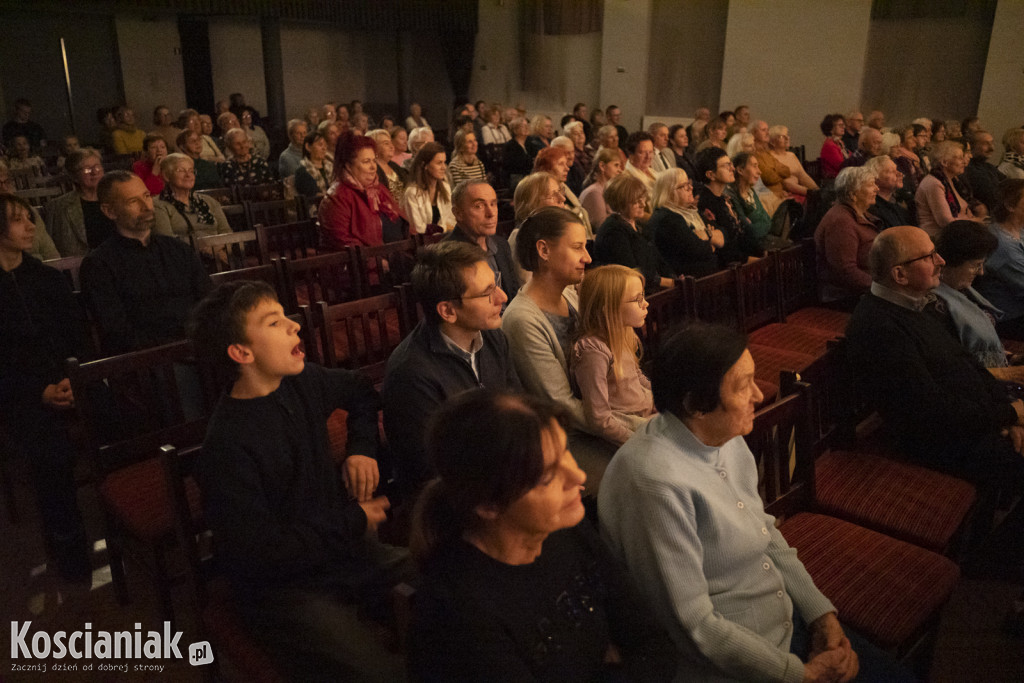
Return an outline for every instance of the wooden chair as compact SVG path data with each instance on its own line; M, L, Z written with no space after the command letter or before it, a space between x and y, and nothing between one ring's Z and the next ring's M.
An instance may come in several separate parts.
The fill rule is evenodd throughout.
M79 274L83 256L70 256L61 258L47 260L42 263L56 269L65 275L72 290L76 292L80 291L80 283Z
M287 313L297 311L299 306L305 304L311 305L322 301L332 305L359 298L352 250L327 253L299 260L281 259L286 299L281 300Z
M248 201L261 202L285 199L285 191L283 183L276 181L274 182L256 185L240 185L236 186L237 197L239 201L244 202Z
M694 312L697 318L702 321L722 324L739 329L741 325L740 300L737 272L731 268L700 278L686 277L694 302Z
M778 529L794 549L819 589L835 604L844 622L882 648L907 656L934 633L940 610L949 597L959 577L959 568L947 557L842 520L812 511L814 496L814 449L806 407L807 396L802 390L755 413L754 430L745 438L763 472L761 487L767 511L779 520Z
M257 280L266 282L275 288L279 300L283 306L286 298L283 275L279 259L274 259L270 263L237 269L217 272L210 275L211 280L215 286L225 282L244 280Z
M265 258L283 257L293 261L306 258L317 254L317 248L319 244L319 235L315 220L308 219L300 221L267 226L258 223L255 228L261 252Z
M302 219L317 219L320 204L323 199L323 196L306 197L308 196L300 196L298 199L299 214Z
M247 222L247 213L244 205L240 203L236 204L222 205L222 209L229 224L233 231L239 232L251 229Z
M681 325L694 320L693 301L689 287L691 283L681 279L674 288L660 291L647 297L648 307L647 315L641 335L644 346L646 359L653 359L658 352L663 342Z
M217 201L223 207L231 205L240 204L237 198L233 187L221 187L217 188L210 188L202 190L198 190L194 193L204 195Z
M416 244L417 251L421 249L440 242L444 237L444 233L439 232L424 234L417 233L411 236Z
M316 324L320 327L324 366L363 370L377 384L382 382L387 359L392 351L411 330L410 315L408 308L409 290L408 285L385 294L340 304L331 305L321 302L316 310Z
M277 671L273 661L250 637L243 621L238 615L231 602L230 588L216 570L216 564L208 551L209 529L203 517L201 495L194 477L195 462L203 453L200 445L180 449L165 443L159 449L167 495L173 514L173 527L178 545L184 555L200 639L208 639L215 650L214 663L206 667L207 680L220 680L218 663L221 657L227 659L246 681L265 683L281 683L287 678Z
M16 191L15 194L19 197L26 200L32 207L42 207L50 200L65 193L60 186L43 186L41 187L34 187Z
M259 247L257 234L254 230L242 231L195 238L193 243L195 250L202 261L208 272L215 273L230 270L235 270L252 266L265 264L266 260L262 251Z
M249 229L254 229L256 225L273 226L296 222L300 218L295 200L275 199L263 201L252 201L248 200L244 202L246 214L246 222Z
M30 166L23 168L11 168L9 171L11 179L14 183L16 191L27 190L38 186L43 182L45 177L41 168L37 166Z
M145 546L142 564L151 570L165 615L172 617L169 576L163 554L173 531L169 501L165 496L161 467L154 454L159 445L168 441L189 445L203 440L207 420L219 392L210 382L210 373L202 372L194 360L190 343L183 341L85 363L73 358L67 360L67 372L75 397L75 410L82 426L86 453L90 458L106 529L107 548L115 594L122 603L129 601L124 560L131 539Z
M371 247L358 245L354 247L354 261L356 268L359 299L388 292L393 288L409 282L417 248L416 242L412 238Z

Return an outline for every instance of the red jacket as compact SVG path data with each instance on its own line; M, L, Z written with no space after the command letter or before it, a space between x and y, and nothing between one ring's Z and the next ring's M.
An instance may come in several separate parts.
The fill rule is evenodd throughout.
M164 180L159 171L159 168L155 169L152 164L148 159L140 159L133 164L133 172L141 178L152 196L155 198L160 194L164 187Z
M824 142L819 156L820 164L820 171L822 179L831 179L837 176L841 166L847 155L845 154L841 144L837 144L832 138L827 138Z
M383 228L380 214L371 208L366 192L344 182L339 181L332 184L319 207L318 216L324 248L338 250L355 245L372 246L383 244ZM382 212L386 203L397 216L400 212L386 187L379 194Z

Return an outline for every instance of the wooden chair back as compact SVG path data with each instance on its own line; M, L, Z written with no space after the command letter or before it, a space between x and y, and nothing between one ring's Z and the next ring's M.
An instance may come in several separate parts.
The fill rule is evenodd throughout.
M305 304L311 305L321 301L332 305L359 298L352 250L322 254L299 260L281 259L286 297L282 301L287 313L297 311L299 306Z
M72 291L76 292L80 291L80 281L79 274L83 257L81 256L71 256L55 259L50 259L43 262L46 265L56 269L62 273L66 278Z
M28 190L41 184L44 178L43 173L41 168L37 166L30 166L23 168L11 168L9 171L11 179L14 183L16 191Z
M796 392L761 409L755 415L753 429L745 438L759 468L759 489L768 512L773 515L784 518L809 507L814 499L814 467L813 440L810 434L810 422L807 410L807 384L800 384Z
M245 268L256 265L262 265L267 261L259 247L256 230L242 231L195 238L193 242L195 250L209 273L214 273Z
M813 239L806 239L786 248L770 252L768 258L775 260L775 270L778 284L781 313L783 316L817 302L817 279L815 269L815 247Z
M279 301L281 301L283 306L286 299L286 294L281 264L279 260L274 259L269 263L232 270L217 272L210 275L211 280L215 286L225 282L230 282L244 280L256 280L265 282L274 287Z
M233 231L239 232L251 229L247 223L247 213L244 205L240 203L221 206L229 225Z
M354 246L354 259L356 267L359 298L363 298L389 292L395 287L410 282L417 246L412 238L375 246Z
M204 195L217 201L222 207L239 204L241 202L237 199L233 185L229 187L210 188L202 190L197 190L195 193L199 195Z
M31 206L39 208L43 206L50 200L65 193L60 186L43 186L41 187L33 187L16 191L15 194L19 197L27 201Z
M275 200L284 200L286 196L284 184L278 180L274 182L255 185L240 185L236 186L237 199L242 202L248 201L257 202L263 202Z
M749 332L767 324L780 321L780 302L775 260L769 256L735 267L738 287L738 301L742 318L741 326L744 331Z
M276 199L263 201L245 201L247 227L252 230L256 225L273 226L295 222L300 219L297 207L297 202L293 199Z
M736 270L731 268L700 278L687 277L694 301L694 312L697 318L704 322L721 324L739 329L741 325L740 302L740 292Z
M363 370L378 385L383 379L386 362L391 353L411 330L410 315L407 309L408 295L401 287L389 293L331 306L321 301L317 310L316 321L320 329L325 366Z
M680 326L694 319L693 300L689 281L681 280L673 288L660 291L647 297L648 307L647 316L641 334L645 352L645 359L653 359L664 341Z
M301 221L272 225L256 224L255 229L262 254L267 258L283 257L293 261L306 258L316 254L319 241L319 236L315 220L306 219Z

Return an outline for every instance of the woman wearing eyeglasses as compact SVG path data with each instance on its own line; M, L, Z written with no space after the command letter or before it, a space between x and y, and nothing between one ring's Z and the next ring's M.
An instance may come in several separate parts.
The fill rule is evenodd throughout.
M706 225L697 209L697 202L693 192L693 183L684 170L678 168L665 170L659 174L654 187L653 202L654 210L648 223L648 230L659 253L673 270L681 275L701 277L717 272L719 265L716 250L724 245L724 236L721 231Z
M595 238L595 259L602 264L617 264L636 269L645 277L647 293L674 286L675 275L656 249L638 229L637 221L645 212L648 199L648 193L645 184L631 174L622 173L610 182L605 190L604 199L613 212L600 227Z
M638 359L643 350L635 330L643 326L649 308L644 295L644 278L635 270L618 265L605 265L588 272L580 288L580 314L579 337L574 345L570 363L572 374L580 390L588 426L610 442L621 445L655 412L649 381L640 368Z
M50 201L47 206L48 228L57 249L62 256L84 256L115 232L114 222L102 212L97 192L98 185L104 174L100 153L93 148L85 148L68 155L65 167L73 182L73 190Z
M823 217L814 235L816 247L819 280L822 284L821 294L823 301L840 302L855 304L860 295L869 289L872 281L868 261L869 252L877 234L877 228L867 214L868 208L874 204L878 190L875 173L865 167L849 167L842 170L836 178L834 186L838 201Z

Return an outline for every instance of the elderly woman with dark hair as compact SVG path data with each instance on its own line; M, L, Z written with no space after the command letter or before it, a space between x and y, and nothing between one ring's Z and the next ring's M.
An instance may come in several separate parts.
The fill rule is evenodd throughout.
M372 139L348 131L339 138L335 154L334 180L319 208L318 215L323 243L327 248L338 250L348 246L361 245L372 246L403 239L407 236L407 224L389 190L378 181L376 145Z
M950 222L935 243L936 250L945 262L940 275L940 285L933 291L940 301L934 309L945 320L950 331L984 368L1004 368L1008 366L1007 354L994 324L1003 317L1003 313L971 286L976 278L985 273L986 261L999 246L998 239L988 228L974 221L961 220ZM1001 373L997 371L993 373L998 377Z
M247 132L240 128L235 127L225 133L224 140L230 156L227 161L219 165L220 176L226 186L240 185L257 185L272 182L274 178L273 174L265 159L253 154L251 140Z
M143 150L144 156L133 164L132 171L141 178L152 195L156 196L163 190L164 180L160 173L160 163L168 153L168 147L163 137L156 134L150 134L143 139Z
M636 269L644 276L648 293L675 286L676 275L661 256L658 250L639 230L636 221L644 215L649 198L648 192L641 181L631 175L623 173L610 182L604 192L605 201L613 211L598 229L594 242L595 258L599 264L617 264Z
M835 205L825 214L814 234L818 268L823 300L855 304L860 295L870 288L872 280L869 270L868 256L878 231L868 216L867 210L873 205L878 191L875 174L862 167L849 167L839 172L834 187L837 198Z
M995 325L1001 336L1024 341L1024 243L1021 238L1024 231L1024 179L1011 178L1004 181L999 187L998 200L993 210L993 221L988 228L997 239L998 244L995 250L988 258L985 264L986 273L977 283L977 290L1003 312L1003 316Z
M973 220L974 216L966 201L957 190L954 181L965 172L966 164L963 148L959 143L948 141L935 145L932 152L932 170L920 183L915 194L915 201L919 226L935 240L948 223L957 219Z
M333 175L333 164L327 157L328 148L326 139L322 133L317 130L306 135L303 142L303 158L294 176L295 190L297 194L307 197L313 197L325 195L330 186Z
M216 163L201 158L203 146L201 135L193 130L187 128L178 135L176 143L177 151L187 155L193 160L195 175L195 189L199 190L220 187L222 183Z
M843 142L843 136L846 130L845 117L841 114L827 114L820 124L820 128L825 138L819 155L821 179L834 179L838 173L843 162L849 155Z
M787 241L769 234L772 226L772 218L763 205L755 187L760 179L759 161L754 153L743 151L732 157L735 178L735 182L724 190L729 196L739 223L745 232L765 248L780 246Z
M566 446L570 419L565 409L544 399L477 389L450 400L435 417L427 437L427 451L439 474L422 493L415 510L411 547L423 570L423 584L417 594L409 648L409 669L415 680L461 683L500 679L514 681L666 680L673 674L665 636L656 629L621 569L585 519L581 495L587 478Z
M697 323L672 336L654 360L652 387L658 414L636 432L609 464L598 497L602 534L617 557L625 563L648 605L653 605L682 657L676 680L729 681L850 681L863 669L864 681L903 681L911 679L884 654L843 629L833 604L819 589L764 507L758 492L757 463L742 437L753 429L755 406L764 398L755 381L755 366L743 334L730 327Z
M642 182L650 198L655 180L655 175L652 167L654 156L654 145L651 135L643 131L638 131L630 134L625 143L625 150L628 156L628 160L625 166L624 171Z

